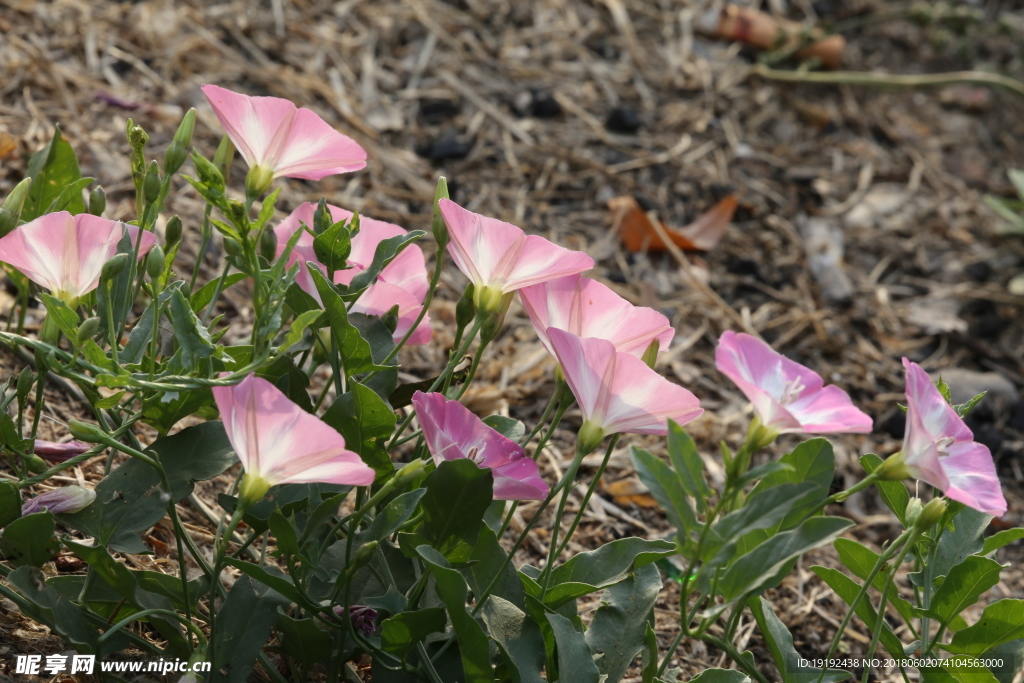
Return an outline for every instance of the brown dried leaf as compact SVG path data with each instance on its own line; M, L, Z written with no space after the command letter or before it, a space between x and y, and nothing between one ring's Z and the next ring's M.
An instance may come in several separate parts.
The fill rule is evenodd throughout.
M735 195L729 195L684 228L678 229L661 223L662 228L676 246L687 251L707 251L713 249L720 241L733 216L737 206L737 199ZM655 227L651 216L644 212L632 196L621 196L610 199L607 204L619 226L620 237L625 247L631 252L650 251L664 251L668 249Z

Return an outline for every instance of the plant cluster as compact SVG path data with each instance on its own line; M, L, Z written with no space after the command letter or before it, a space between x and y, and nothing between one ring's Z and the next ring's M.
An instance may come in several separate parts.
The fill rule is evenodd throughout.
M850 671L800 668L792 637L765 597L809 550L833 543L847 571L812 568L850 607L828 654L836 653L845 627L855 615L875 633L867 656L884 647L891 657L919 656L925 681L1008 682L1007 669L985 668L983 660L1024 639L1024 600L1000 600L970 626L960 614L1000 579L994 552L1024 533L1016 528L983 538L988 521L1007 512L991 455L961 419L977 401L950 406L948 390L907 359L907 431L903 450L887 459L863 455L864 478L847 490L832 493L835 465L829 441L813 437L779 458L752 464L782 434L865 433L872 424L843 391L749 335L724 332L717 348L717 367L749 397L755 413L740 449L720 449L727 478L716 488L683 425L702 414L698 397L653 370L675 333L664 314L630 304L583 273L595 264L590 257L457 205L439 179L431 228L438 250L431 269L416 241L426 235L320 203L303 205L275 225L276 177L315 179L364 167L366 152L311 112L287 101L203 87L226 133L211 160L191 150L196 111L188 112L161 161L149 160L148 135L127 121L138 217L127 224L105 219L103 191L81 176L73 149L57 132L0 209L0 261L20 294L0 339L27 363L2 389L0 430L9 471L0 473L0 593L81 653L105 656L128 649L213 663L210 681L243 681L257 668L274 681L341 680L349 662L368 653L374 682L618 682L641 654L643 683L678 680L669 664L683 639L701 640L730 656L734 667L701 673L703 681L768 681L765 664L735 645L738 623L748 613L756 620L782 680L843 681ZM481 419L460 403L516 292L559 369L550 401L534 426L497 415ZM565 559L567 547L622 434L667 434L669 462L633 446L633 466L676 529L670 539L623 538ZM454 344L439 376L399 385L396 359L402 347L431 340L429 312L447 254L470 281L457 306ZM186 226L174 215L156 230L175 176L190 157L195 171L184 179L206 200L199 254L216 238L226 253L220 277L200 285L198 262L185 277L173 270ZM878 552L843 536L853 522L824 514L828 506L873 485L905 530ZM37 438L48 377L77 389L93 418L65 425L71 440L53 444ZM194 499L194 484L238 471L231 487L219 496L212 555L203 553L176 506ZM556 482L543 478L536 459L573 405L582 415L573 461ZM214 309L224 290L246 281L254 309L248 344L225 345L226 322ZM162 522L174 531L174 573L132 569L118 557L152 552L140 537ZM681 629L663 657L653 629L653 606L664 587L663 568L678 585ZM58 484L59 473L106 453L105 476L92 489ZM566 512L582 460L595 451L604 455L574 514ZM512 558L531 532L549 549L540 566L515 566ZM62 551L84 561L84 574L55 573L46 567ZM236 152L248 165L243 195L226 187ZM27 334L24 320L34 296L46 310L39 334ZM540 501L518 534L508 533L520 501ZM585 622L577 611L580 598L600 593L600 605ZM894 578L910 562L912 591L901 595ZM911 498L903 479L917 479L935 494ZM330 378L314 397L310 379L319 369ZM953 664L930 661L940 651L965 655ZM143 424L158 432L150 444L139 441Z

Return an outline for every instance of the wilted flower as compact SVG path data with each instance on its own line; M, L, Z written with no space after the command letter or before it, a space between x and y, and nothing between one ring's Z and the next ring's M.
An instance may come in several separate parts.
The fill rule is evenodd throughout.
M667 317L651 308L634 306L600 282L575 274L520 289L520 297L544 346L553 353L552 345L546 334L547 328L552 327L566 331L580 337L594 337L611 341L618 351L641 357L654 339L658 341L661 350L667 349L675 333Z
M371 636L375 629L374 623L378 615L377 611L365 605L351 605L349 608L349 614L354 628L361 631L366 636ZM340 619L344 613L344 607L336 604L333 608L334 615Z
M974 441L973 434L956 411L945 399L920 366L904 358L903 362L906 372L907 419L902 451L886 461L881 471L884 478L893 479L913 478L922 480L944 492L947 497L988 514L1001 517L1007 510L1007 503L1003 495L993 459L987 446Z
M240 487L240 494L248 502L259 500L271 486L279 484L324 482L333 484L370 485L374 478L374 471L362 462L357 454L346 449L344 439L340 434L314 415L303 410L267 380L251 375L238 384L230 386L217 386L212 389L229 440L244 468L245 474Z
M366 152L353 140L337 131L309 109L296 107L291 101L274 97L253 97L233 92L214 85L203 85L202 90L229 137L251 168L245 183L250 194L260 194L266 190L274 178L285 177L318 180L326 176L359 170L366 166Z
M427 446L437 466L446 460L469 458L482 468L490 468L493 474L493 496L495 500L543 500L550 488L541 478L535 461L527 457L522 447L496 431L456 400L447 400L441 393L425 393L417 391L412 400Z
M823 380L817 373L775 351L764 342L750 335L726 331L721 337L716 352L716 367L736 384L752 403L765 428L775 433L800 432L817 434L828 433L870 433L872 426L872 419L853 405L848 395L836 386L823 386Z
M34 444L34 453L47 460L54 462L61 462L86 452L91 446L90 444L76 440L60 443L53 442L40 439L35 439Z
M667 380L634 355L617 351L611 341L594 338L581 338L571 333L551 327L547 333L565 377L580 407L584 420L579 436L581 452L589 452L596 448L607 434L619 433L667 434L667 420L671 419L681 425L691 421L702 413L698 399L688 390Z
M74 485L51 490L33 498L24 504L22 508L22 515L25 516L47 510L55 514L69 514L79 512L92 503L96 498L96 494L93 490Z
M378 315L385 313L395 305L399 305L399 326L394 335L396 342L402 338L420 312L429 284L423 252L419 246L410 243L378 274L377 281L364 292L353 306L352 311ZM391 237L408 234L403 228L390 223L360 216L360 230L352 239L347 269L334 272L334 283L349 285L356 275L369 267L380 242ZM307 293L320 303L321 299L306 265L308 261L318 262L313 247L314 237L305 229L291 252L287 265L302 263L295 282ZM302 225L313 226L316 204L307 202L299 206L274 229L277 236L277 256L281 256L287 242ZM425 315L407 344L427 344L432 336L429 315ZM353 213L334 205L328 205L333 222L352 219Z
M118 243L127 231L134 246L139 234L138 227L87 214L72 215L67 210L44 215L17 228L0 239L0 260L9 264L20 271L32 281L49 290L52 295L75 307L81 297L97 287L104 264L116 253ZM142 232L139 257L146 254L157 242L151 232Z
M519 289L557 278L579 273L594 267L593 259L585 253L560 247L537 235L527 235L518 226L468 211L449 199L443 198L437 202L451 239L448 248L455 263L474 285L474 302L479 312L488 313L500 310L504 297Z

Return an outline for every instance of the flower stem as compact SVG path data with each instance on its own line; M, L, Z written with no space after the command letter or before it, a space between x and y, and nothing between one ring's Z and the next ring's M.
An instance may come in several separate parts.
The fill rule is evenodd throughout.
M555 554L556 558L561 555L571 538L579 524L589 502L606 468L613 450L619 440L620 434L615 434L611 438L602 461L591 482L580 505L579 509L574 518L561 544Z

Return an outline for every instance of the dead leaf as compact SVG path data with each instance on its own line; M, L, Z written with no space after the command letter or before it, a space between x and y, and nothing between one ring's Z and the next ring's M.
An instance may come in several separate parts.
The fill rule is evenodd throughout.
M720 241L733 216L737 206L737 195L731 194L723 199L684 228L679 229L660 224L675 245L681 249L688 251L707 251L713 249ZM619 225L619 233L624 246L631 252L650 251L666 251L668 247L659 235L652 221L656 220L643 211L633 196L614 197L608 201L608 206Z
M643 508L657 508L658 504L649 493L647 488L636 478L631 478L608 483L602 482L601 486L606 493L612 496L618 505L623 506L631 503Z
M0 159L4 158L13 152L17 147L17 139L8 133L4 132L0 132Z

